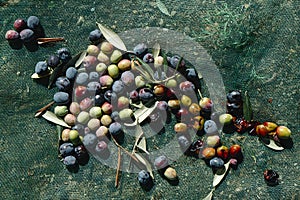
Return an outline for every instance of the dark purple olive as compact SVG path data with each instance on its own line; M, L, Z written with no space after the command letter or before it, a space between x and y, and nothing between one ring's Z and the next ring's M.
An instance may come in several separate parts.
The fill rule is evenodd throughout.
M279 183L279 177L278 173L273 170L265 170L263 174L264 175L264 179L267 184L267 185L272 186L278 185Z

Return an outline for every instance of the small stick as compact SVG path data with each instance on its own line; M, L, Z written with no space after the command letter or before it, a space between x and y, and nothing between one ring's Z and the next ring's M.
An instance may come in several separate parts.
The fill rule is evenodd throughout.
M140 161L134 156L130 154L132 153L130 153L120 145L118 144L116 140L112 137L112 139L116 145L118 147L122 150L128 155L135 161L138 163L140 163Z
M35 116L36 117L37 117L41 116L44 112L45 111L55 103L55 101L53 101L43 107L36 111Z
M200 97L201 100L203 97L201 92L200 89L198 89L198 93Z
M64 41L66 40L62 37L57 37L55 38L38 38L37 40L39 45L43 44L57 42Z
M131 153L132 157L135 152L135 150L138 144L138 141L144 133L142 132L141 131L140 135L137 136L135 143L132 150L132 151ZM130 159L129 162L129 169L131 167L132 159Z
M119 176L120 172L121 160L121 149L122 148L118 147L118 160L116 172L115 185L116 188L118 188L119 184Z

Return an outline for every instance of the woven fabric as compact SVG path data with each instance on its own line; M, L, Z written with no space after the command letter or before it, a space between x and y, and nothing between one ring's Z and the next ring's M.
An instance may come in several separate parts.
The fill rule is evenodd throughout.
M244 160L236 170L231 170L224 181L214 192L214 199L300 199L299 183L299 174L299 124L300 120L299 83L300 79L299 67L299 14L300 6L299 1L288 0L248 1L217 1L213 0L203 1L179 1L161 0L173 16L168 16L162 13L153 1L107 1L35 1L31 0L21 1L2 1L0 3L0 34L2 39L0 43L0 84L0 196L5 199L202 199L210 192L213 175L212 170L200 159L182 156L172 164L179 176L179 186L172 186L155 172L155 188L149 192L145 192L139 187L136 174L122 172L120 189L114 188L115 169L109 168L93 158L75 174L68 172L57 157L57 140L56 127L41 118L34 118L35 111L51 101L56 88L49 90L44 86L33 81L30 77L37 62L45 59L61 47L68 47L74 55L85 49L89 43L87 34L96 28L96 22L100 22L111 28L116 32L122 32L135 28L158 27L174 30L188 35L205 48L215 62L223 78L226 91L237 89L249 91L255 119L259 121L271 121L287 126L292 130L294 147L280 152L272 151L259 142L256 137L245 134L222 135L222 141L228 145L235 143L241 144L244 152ZM39 48L37 52L29 52L24 48L12 51L4 37L7 30L12 29L16 18L26 18L34 14L39 17L48 37L65 37L67 42ZM280 184L275 187L266 186L263 177L264 169L274 169L280 176ZM172 126L166 131L173 132Z

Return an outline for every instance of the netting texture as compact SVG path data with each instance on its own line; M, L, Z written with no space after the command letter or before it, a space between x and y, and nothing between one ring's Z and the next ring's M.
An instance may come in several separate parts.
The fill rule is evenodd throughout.
M222 75L226 91L237 89L249 91L255 119L261 121L271 121L287 126L292 130L294 147L278 153L267 148L254 137L247 134L222 135L222 141L227 144L236 143L243 145L244 160L237 170L231 170L224 181L214 192L214 199L300 199L299 126L300 119L299 84L300 79L299 68L299 28L300 2L295 0L241 1L198 1L174 1L166 0L162 1L172 13L172 16L166 16L159 10L154 1L110 1L106 0L100 1L1 1L0 2L0 33L1 37L0 48L0 81L0 196L4 199L202 199L210 192L213 175L211 169L200 159L182 156L172 164L179 176L179 186L171 186L155 172L156 186L151 192L145 192L139 187L136 175L123 172L121 176L121 185L117 190L114 186L115 171L93 158L75 174L68 172L58 158L56 127L41 118L34 118L34 111L51 101L56 88L49 90L44 86L36 83L30 77L37 62L44 59L61 47L68 47L74 55L85 49L89 43L87 34L96 28L96 22L100 22L111 28L116 32L123 32L134 28L159 27L171 29L188 35L205 48L216 64ZM65 37L67 43L59 43L53 46L41 47L35 52L29 52L24 48L17 51L10 48L4 37L6 31L13 28L13 23L18 17L25 18L34 14L39 17L48 37ZM274 169L280 174L280 184L275 187L269 187L264 183L263 174L264 169ZM173 131L171 127L168 131Z

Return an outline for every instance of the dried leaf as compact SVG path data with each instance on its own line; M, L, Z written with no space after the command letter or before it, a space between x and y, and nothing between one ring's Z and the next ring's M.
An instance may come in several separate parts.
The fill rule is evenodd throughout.
M179 65L182 63L183 57L184 56L180 57L179 61L178 62L174 71L174 75L177 71L178 72Z
M134 153L136 146L137 146L140 139L144 133L143 132L142 128L139 124L136 126L135 137L135 143L133 147L132 153Z
M76 60L75 67L76 69L80 66L84 59L87 54L86 50L85 52L84 50L80 55L80 56L77 61Z
M69 128L70 128L72 127L67 124L61 119L57 117L54 113L50 111L46 111L42 116L42 117L51 122L55 124L63 126Z
M64 142L61 138L61 134L63 130L62 126L58 125L56 125L57 131L58 140L57 144L58 150L57 148L58 152L58 156L61 160L62 158L60 151L60 147Z
M214 176L213 183L213 187L216 187L223 179L227 173L227 172L229 168L230 162L228 162L223 166L225 166L225 170L221 175L215 174Z
M171 15L167 9L164 3L159 0L156 0L156 4L160 11L164 14L168 16L172 16Z
M152 107L145 109L144 113L143 111L139 116L136 116L138 120L139 123L141 123L155 110L158 104L158 101L156 101L154 105Z
M150 174L150 175L152 178L153 180L154 178L152 167L149 161L145 158L139 154L138 153L134 153L134 154L139 161L144 164L147 170Z
M82 52L81 52L72 57L65 65L63 65L62 71L63 75L67 70L69 67L75 66L75 64L81 62L77 60L79 60L84 58L83 55L87 53L84 51Z
M132 103L132 101L130 98L130 105L137 108L142 108L143 106L144 105L140 102L139 104Z
M205 200L211 200L213 196L213 193L215 189L213 188L209 194L204 198L202 199Z
M142 68L142 70L147 72L151 77L154 81L154 72L150 66L141 59L137 57L135 59L141 64L140 68Z
M164 65L163 70L166 75L167 73L168 67L168 63L166 54L164 53L162 53L163 59L163 67Z
M197 73L199 80L203 79L203 76L202 75L198 70Z
M149 74L150 73L148 73L142 69L141 70L141 66L139 66L134 69L136 69L140 72L144 79L145 78L147 81L152 82L154 81Z
M97 23L97 24L99 28L106 40L112 44L114 46L119 49L123 51L127 51L127 49L124 43L121 39L116 33L100 24L101 23Z
M281 151L284 150L284 147L277 145L275 141L269 138L261 137L259 139L263 144L269 148L277 151Z
M135 151L136 147L137 146L140 139L143 134L143 131L140 125L139 124L136 126L135 137L135 141L134 145L132 149L132 153L131 154L133 155ZM129 162L129 166L128 170L130 169L132 161L132 160L131 158Z
M252 106L251 108L250 98L247 91L246 90L243 96L243 115L245 119L245 120L250 121L251 121L253 117Z
M60 142L61 138L61 134L63 130L62 128L63 127L59 125L55 126L57 127L58 141Z
M154 47L153 45L153 50L152 55L153 53L153 58L156 59L159 55L160 51L160 47L159 43L155 43Z
M47 74L43 75L41 75L41 76L36 73L32 74L31 77L33 79L39 79L44 78L49 76L53 73L53 69L49 68L49 72Z
M137 147L141 150L145 152L145 153L149 155L149 151L148 153L147 148L146 138L144 137L143 136L139 142L138 141Z
M145 106L141 107L143 108L138 109L134 112L135 120L136 118L135 122L131 123L132 124L124 123L124 125L129 126L136 126L139 122L139 124L141 123L154 111L158 104L158 102L157 100L153 106L149 108Z

